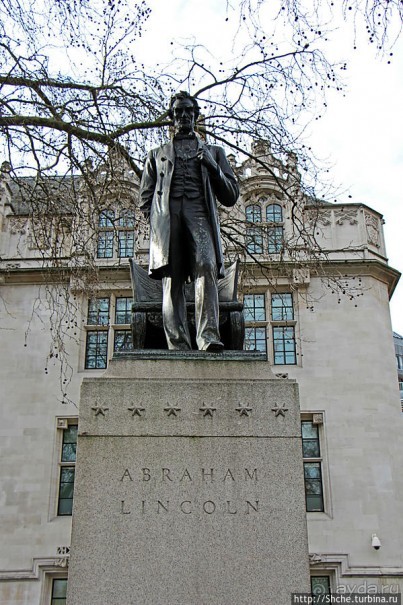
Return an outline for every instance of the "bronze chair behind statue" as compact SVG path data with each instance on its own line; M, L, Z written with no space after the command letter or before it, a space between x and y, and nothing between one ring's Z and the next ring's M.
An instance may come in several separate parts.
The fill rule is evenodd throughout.
M147 271L137 264L133 259L129 259L133 292L132 317L132 329L133 349L167 349L162 320L162 292L161 281L152 279L148 275ZM243 350L244 332L243 304L237 300L238 273L238 260L226 269L226 276L218 282L220 325L220 336L226 350ZM194 301L194 284L188 284L186 288L186 302L189 328L192 340L193 349L197 349L195 340Z

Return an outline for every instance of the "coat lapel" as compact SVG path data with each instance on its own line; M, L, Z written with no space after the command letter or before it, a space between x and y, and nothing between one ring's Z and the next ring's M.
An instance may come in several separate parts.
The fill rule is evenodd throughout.
M170 142L163 145L158 149L158 153L159 159L165 158L173 164L175 159L174 146L172 142Z

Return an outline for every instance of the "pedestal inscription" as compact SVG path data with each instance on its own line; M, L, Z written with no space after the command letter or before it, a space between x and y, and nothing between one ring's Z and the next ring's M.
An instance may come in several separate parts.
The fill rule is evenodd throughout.
M107 605L129 604L138 605L193 605L289 604L292 592L308 591L308 561L298 399L295 382L273 378L264 362L251 381L245 368L234 362L188 361L186 378L172 375L165 360L151 363L137 361L139 378L122 375L84 381L82 392L68 600L68 605L96 602ZM234 370L233 363L237 366L237 380L226 378ZM210 365L209 380L205 380L206 363Z

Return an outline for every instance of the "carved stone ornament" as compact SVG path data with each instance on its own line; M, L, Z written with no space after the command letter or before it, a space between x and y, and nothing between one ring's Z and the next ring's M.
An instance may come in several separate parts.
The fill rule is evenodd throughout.
M320 554L316 553L312 553L310 554L309 555L309 563L312 565L318 564L322 562L323 560Z
M367 238L368 244L372 245L378 248L380 247L380 235L379 222L377 217L373 214L365 213L365 223L367 234Z
M91 408L94 412L95 417L96 416L101 415L104 417L105 417L106 413L109 409L110 408L98 405Z
M249 418L251 411L252 413L252 408L250 407L245 403L246 404L241 404L236 408L235 408L238 412L240 416L248 416Z
M212 406L205 403L203 403L203 407L201 407L198 409L202 412L204 417L208 416L213 417L213 415L217 408Z
M20 268L21 264L22 263L8 262L5 266L6 270L11 270Z
M327 210L320 210L317 209L309 211L308 216L308 221L311 226L329 226L331 223L331 211L326 209Z
M276 403L275 407L271 408L272 412L274 412L275 417L277 417L280 415L284 417L285 419L285 412L289 411L287 410L289 409L285 407L285 403L280 406L277 404Z
M314 425L323 425L324 420L323 415L323 413L319 412L312 414L312 421Z
M254 141L252 145L252 152L254 155L259 157L268 155L271 151L269 143L264 140L261 139Z
M54 564L56 567L67 568L69 565L69 557L63 557L54 560Z
M43 251L51 249L51 241L52 237L50 232L47 231L41 227L35 229L35 230L30 232L28 239L28 245L29 249L34 250L41 250Z
M9 217L8 222L9 220L9 230L12 235L23 235L27 234L28 230L28 220L27 218L17 217Z
M305 268L301 268L299 269L293 269L293 282L296 284L306 284L310 283L310 273L309 269Z
M64 546L61 546L57 547L57 555L61 555L56 559L54 561L54 565L57 567L67 568L69 565L69 563L70 547Z
M171 404L166 407L164 407L164 411L168 412L167 413L167 416L172 416L170 415L176 416L179 414L177 413L181 411L181 408L174 405L175 404Z
M150 238L150 227L148 223L139 223L137 232L136 237L137 235L137 241L138 241L142 238L143 242L145 240L149 240Z
M337 225L342 225L346 222L347 222L351 225L357 224L358 222L356 209L350 209L346 210L344 209L340 209L335 211L335 217L336 221L335 221Z
M57 547L57 554L59 555L68 556L70 552L70 547L68 546L61 546Z
M140 406L133 406L126 408L133 413L132 414L133 417L137 415L137 416L141 417L142 416L142 412L145 411L145 408Z

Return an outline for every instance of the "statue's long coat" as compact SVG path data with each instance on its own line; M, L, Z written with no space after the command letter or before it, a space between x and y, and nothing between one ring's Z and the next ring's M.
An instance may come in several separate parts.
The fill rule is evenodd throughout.
M150 151L145 164L140 187L140 208L145 214L150 216L150 234L149 273L152 278L160 279L169 274L170 215L169 208L169 201L171 182L174 169L175 158L174 145L170 142ZM219 278L224 276L224 265L216 200L228 207L233 206L237 200L239 191L235 176L229 164L224 151L221 147L213 145L206 145L198 138L198 148L207 147L218 166L217 174L212 177L205 165L201 164L203 187L214 240Z

